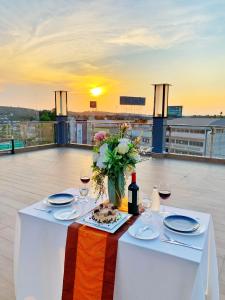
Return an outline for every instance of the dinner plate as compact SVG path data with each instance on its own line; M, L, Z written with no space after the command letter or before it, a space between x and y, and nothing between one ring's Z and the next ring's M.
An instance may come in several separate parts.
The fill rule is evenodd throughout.
M198 229L192 232L186 233L188 232L180 232L172 230L169 228L165 226L165 228L164 226L165 230L167 230L172 233L185 236L196 236L200 235L204 233L206 229L206 226L202 225L200 225Z
M163 223L166 227L174 231L179 232L186 233L190 233L196 231L199 227L200 226L199 222L195 219L191 217L183 215L179 215L175 214L177 215L170 215L164 218Z
M63 210L56 211L53 215L55 219L60 220L67 221L75 219L79 217L80 215L81 214L77 211L74 211L74 212L72 215L71 212L73 209L61 209Z
M135 224L130 227L129 226L128 232L132 237L143 240L150 240L155 239L159 236L160 232L156 230L153 226L150 225L148 229L143 231L142 233L141 228L145 226L142 226Z
M48 196L47 201L52 205L63 205L71 203L74 199L74 196L72 194L66 193L57 193L59 194L55 194Z
M71 206L73 203L73 201L66 204L57 205L51 204L49 203L47 197L46 199L42 199L44 200L42 201L44 205L49 206L47 207L59 208L59 209L63 207L63 208L66 207Z

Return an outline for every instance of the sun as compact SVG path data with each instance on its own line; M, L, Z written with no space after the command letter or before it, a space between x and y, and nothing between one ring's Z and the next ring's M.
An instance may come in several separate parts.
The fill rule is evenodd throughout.
M92 96L96 97L101 95L103 93L103 89L100 87L95 87L91 89L90 92L92 95Z

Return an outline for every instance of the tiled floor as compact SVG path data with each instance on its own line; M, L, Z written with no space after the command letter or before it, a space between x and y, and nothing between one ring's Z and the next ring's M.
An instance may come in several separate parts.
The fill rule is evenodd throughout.
M17 211L22 208L41 199L50 193L59 192L65 189L79 184L79 179L80 169L84 167L88 168L91 163L91 152L87 150L60 148L0 157L0 266L0 300L15 300L13 285L13 251L14 229ZM170 202L171 205L210 213L213 217L217 247L217 251L220 275L220 286L221 300L225 300L225 198L224 194L225 188L225 167L222 165L216 165L204 163L171 160L167 159L150 159L139 164L137 168L137 179L141 190L145 193L151 193L153 185L157 184L161 181L166 181L172 185L172 196Z

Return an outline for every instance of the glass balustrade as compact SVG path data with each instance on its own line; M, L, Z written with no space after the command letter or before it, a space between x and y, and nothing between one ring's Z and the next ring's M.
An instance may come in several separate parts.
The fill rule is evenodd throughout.
M170 154L174 154L196 156L214 158L218 158L225 159L225 127L217 126L210 126L206 127L200 126L193 126L181 125L177 126L175 125L167 126L166 137L166 152Z
M100 131L104 131L109 134L115 134L119 131L119 127L125 122L118 122L114 121L106 122L102 121L100 122L80 121L74 122L76 121L69 121L70 135L70 143L89 145L94 145L94 137L96 133ZM132 123L128 123L130 127L128 131L128 137L133 140L138 137L140 137L140 151L144 154L151 153L152 143L152 125L143 123Z
M14 141L14 145L15 149L27 147L51 144L55 143L55 122L13 122L9 124L0 124L0 151L8 150L12 150L12 138Z
M225 127L217 126L211 126L205 127L201 126L179 125L170 125L166 127L166 135L165 152L171 155L175 154L177 155L194 156L225 159ZM14 145L15 149L49 144L55 144L55 129L58 123L54 122L34 122L16 122L0 124L0 151L12 150L12 137L14 140ZM97 132L102 131L111 134L118 133L120 125L125 122L117 121L75 121L75 119L70 119L68 122L70 144L94 145L94 137ZM152 124L148 123L140 123L128 122L130 128L128 131L128 135L132 140L140 136L140 153L144 155L152 153Z

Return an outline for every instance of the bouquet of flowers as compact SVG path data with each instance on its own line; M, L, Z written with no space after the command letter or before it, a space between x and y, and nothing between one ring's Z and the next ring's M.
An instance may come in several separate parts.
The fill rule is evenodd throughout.
M108 135L103 131L96 133L94 137L95 143L93 157L93 163L92 167L93 171L93 180L95 184L95 188L97 191L99 197L105 193L105 177L108 177L108 191L109 201L113 203L117 206L119 206L123 197L125 193L126 177L130 175L135 169L136 163L140 161L140 157L138 153L138 144L140 143L140 139L138 138L132 141L127 137L127 131L130 126L125 123L120 126L119 133L114 135Z

